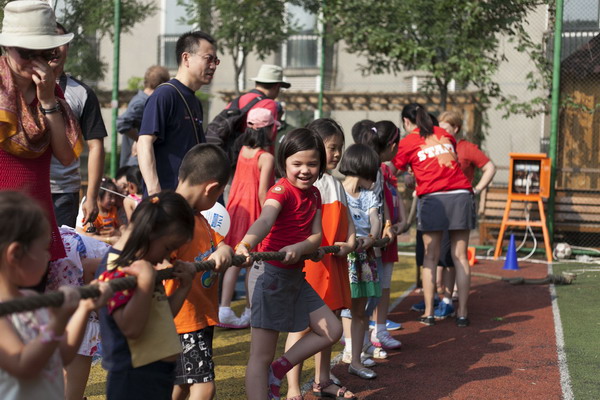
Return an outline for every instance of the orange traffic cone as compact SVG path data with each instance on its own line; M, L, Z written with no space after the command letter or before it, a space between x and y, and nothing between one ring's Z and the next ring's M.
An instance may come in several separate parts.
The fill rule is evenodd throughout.
M476 258L476 251L475 247L468 247L468 258L469 266L471 267L479 261Z

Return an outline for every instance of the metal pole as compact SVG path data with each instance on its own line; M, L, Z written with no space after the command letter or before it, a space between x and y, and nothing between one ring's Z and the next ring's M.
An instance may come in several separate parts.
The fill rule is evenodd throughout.
M120 13L121 5L121 0L114 0L114 29L113 60L113 82L111 106L112 112L111 152L110 163L110 175L115 178L118 166L117 161L118 160L117 153L117 127L118 107L119 85L120 53L120 43L121 21Z
M563 17L563 0L556 0L556 9L554 39L553 76L552 81L551 124L549 143L549 156L551 163L550 195L548 200L547 215L548 229L550 240L553 241L554 235L554 225L555 203L556 190L555 186L556 176L557 142L560 106L560 84L561 62L562 29Z
M323 115L323 98L324 86L325 64L325 46L326 42L325 33L325 29L326 25L324 20L324 16L325 0L323 0L322 5L320 19L320 66L318 102L317 114L317 118L321 118Z

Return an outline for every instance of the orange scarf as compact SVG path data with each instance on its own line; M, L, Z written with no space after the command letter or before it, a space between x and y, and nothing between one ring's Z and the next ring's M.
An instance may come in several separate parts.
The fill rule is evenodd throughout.
M6 56L0 56L0 148L13 155L25 158L37 158L45 152L50 144L50 135L46 119L37 106L32 110L26 102L22 92L17 87ZM60 104L65 125L66 135L76 158L80 155L83 148L83 139L79 125L71 109L65 100L57 97L57 100Z

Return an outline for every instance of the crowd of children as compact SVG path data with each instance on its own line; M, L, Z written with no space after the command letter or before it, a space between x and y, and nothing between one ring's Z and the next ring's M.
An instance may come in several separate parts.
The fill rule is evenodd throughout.
M288 377L287 399L302 400L300 376L303 361L315 355L315 374L312 392L318 398L357 399L330 371L332 347L343 335L345 344L342 360L348 364L349 373L363 379L375 379L374 359L387 357L386 351L401 348L401 342L390 335L387 316L393 265L397 258L397 235L406 229L406 214L397 189L396 170L411 167L416 176L419 198L419 222L425 245L425 310L420 322L433 325L434 268L439 257L440 230L449 230L459 289L458 326L467 326L468 269L463 267L465 245L471 225L472 190L468 180L459 178L453 137L430 123L422 106L412 103L401 113L407 134L402 141L400 130L392 121L359 121L351 132L355 142L344 151L345 135L337 121L325 117L288 133L273 157L268 136L274 121L259 108L248 115L249 128L239 141L239 154L227 205L232 223L226 238L215 232L200 212L210 209L222 195L230 178L231 165L224 151L212 144L200 144L191 149L183 159L175 192L162 192L142 199L142 183L139 167L125 167L115 180L104 178L98 200L99 216L84 227L79 217L77 229L62 227L61 232L68 258L49 267L46 288L65 292L65 305L0 319L0 392L3 398L41 398L82 398L91 360L101 339L103 367L107 370L107 399L213 399L216 395L213 349L214 327L252 327L246 376L246 396L250 399L279 399L282 379ZM44 276L48 258L49 226L43 212L26 196L12 192L0 192L0 216L6 221L0 229L0 297L2 301L32 294L20 287L35 286ZM238 273L247 267L247 307L240 318L229 308ZM79 286L93 281L101 284L103 296L95 301L79 299L76 291L67 286ZM105 283L124 276L136 276L137 288L113 293ZM453 185L444 188L425 176L423 161L436 166L439 179L452 170L456 179L443 179ZM286 253L282 261L250 261L251 251ZM426 213L454 215L449 226L438 226ZM175 279L157 283L157 270L171 266ZM278 356L275 348L280 331L288 334L284 353ZM196 272L194 262L214 260L215 270ZM230 268L234 254L248 257L245 265ZM335 254L323 254L318 247L334 245L341 249ZM65 367L66 393L60 369L75 357L74 368ZM373 246L378 238L390 239L384 249ZM343 182L332 173L338 166ZM422 150L431 144L438 153ZM219 275L224 285L219 293Z

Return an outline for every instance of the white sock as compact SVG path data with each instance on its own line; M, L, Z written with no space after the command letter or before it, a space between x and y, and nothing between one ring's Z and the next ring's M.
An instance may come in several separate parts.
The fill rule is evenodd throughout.
M221 309L225 310L227 309L231 310L231 307L229 306L230 307L226 306L219 306L219 310L223 310Z
M376 332L378 335L381 331L382 332L386 331L386 324L377 324L376 327Z
M446 297L445 296L442 300L443 303L447 304L451 304L451 298Z

